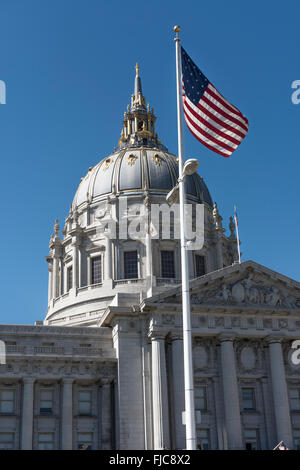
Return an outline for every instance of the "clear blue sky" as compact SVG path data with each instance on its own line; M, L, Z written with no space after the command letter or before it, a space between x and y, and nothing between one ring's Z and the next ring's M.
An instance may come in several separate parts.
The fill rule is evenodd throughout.
M0 323L31 323L44 318L47 304L47 266L48 242L57 216L62 226L78 184L89 168L111 152L119 139L122 118L132 92L136 60L140 63L144 94L155 110L159 137L171 152L177 153L174 35L172 29L175 24L181 24L183 45L199 67L221 92L248 117L250 125L248 136L229 160L208 150L194 139L185 128L185 156L198 156L200 163L199 173L203 175L223 217L226 229L235 202L238 208L243 260L251 259L299 281L299 171L299 138L300 106L291 103L291 82L300 78L299 59L299 29L300 1L259 1L243 2L236 0L205 2L168 0L145 2L135 0L107 2L95 0L0 0L0 78L7 84L7 105L0 105L1 203L1 255L0 274L1 296Z

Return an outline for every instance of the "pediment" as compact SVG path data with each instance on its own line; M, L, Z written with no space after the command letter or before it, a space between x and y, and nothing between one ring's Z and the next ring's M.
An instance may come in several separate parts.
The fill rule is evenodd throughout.
M266 307L276 309L300 309L300 283L251 261L238 265L234 265L201 277L190 282L190 299L191 305L230 306L252 306L258 308ZM149 299L151 303L172 303L176 304L181 303L181 296L178 292L178 286L177 288Z

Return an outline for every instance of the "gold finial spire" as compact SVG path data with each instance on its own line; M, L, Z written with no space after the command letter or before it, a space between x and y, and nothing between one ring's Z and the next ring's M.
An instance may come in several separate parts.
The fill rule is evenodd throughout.
M136 76L139 77L139 65L137 62L135 67L136 69Z

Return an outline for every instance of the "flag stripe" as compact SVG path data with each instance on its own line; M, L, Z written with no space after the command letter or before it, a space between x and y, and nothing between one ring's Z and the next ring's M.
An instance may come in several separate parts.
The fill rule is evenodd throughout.
M210 92L213 95L211 96L215 95L216 100L220 102L224 105L225 109L227 107L229 112L232 112L242 118L244 122L248 124L248 119L236 108L227 101L216 89L210 82L209 84L206 91Z
M232 118L236 120L238 124L245 128L246 133L248 129L248 123L243 116L234 112L228 110L221 100L209 89L207 89L204 94L205 97L209 100L215 105L223 111L225 116L229 116L229 118Z
M198 131L208 138L212 139L215 143L219 143L221 141L226 149L231 151L236 149L239 143L233 143L229 141L226 137L221 136L222 132L217 133L214 131L208 128L205 124L208 124L204 120L205 125L201 122L203 118L197 119L189 109L187 103L185 103L184 108L184 112L186 116L188 119Z
M217 123L224 128L232 132L243 139L245 136L245 131L235 124L231 122L232 121L226 119L217 113L208 105L201 99L201 100L196 107L209 117L212 121Z
M193 127L204 139L208 139L210 142L222 147L223 150L227 150L231 153L235 150L237 146L231 147L219 139L216 138L211 135L201 128L190 118L188 114L185 114L185 118L187 122L188 120L189 125L193 126Z
M247 128L240 122L234 117L230 116L227 112L225 112L218 106L211 101L209 99L205 92L200 101L201 104L204 105L203 102L211 109L215 111L216 115L222 120L223 119L232 126L236 127L240 132L244 133L244 136L247 132Z
M207 127L222 137L235 144L239 145L242 140L242 138L234 133L225 129L217 123L213 122L203 113L197 108L186 98L184 101L184 111L186 107L194 116L196 120L197 119Z
M221 155L227 157L231 155L237 148L246 136L248 131L248 120L240 111L223 97L209 81L194 63L182 47L181 48L182 76L181 75L183 107L184 115L187 126L193 135L208 148Z
M186 123L190 130L196 138L209 148L224 156L228 157L232 154L232 150L229 151L223 148L223 146L214 143L212 140L205 137L197 131L190 121L187 118L186 114L184 114Z

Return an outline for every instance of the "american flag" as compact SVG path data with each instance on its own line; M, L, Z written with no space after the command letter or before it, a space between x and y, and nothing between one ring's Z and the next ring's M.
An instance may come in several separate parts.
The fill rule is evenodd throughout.
M224 98L209 81L199 69L181 46L182 79L183 99L183 108L186 123L189 129L196 138L208 148L225 157L229 157L232 153L240 144L246 135L248 130L248 120L241 112Z

